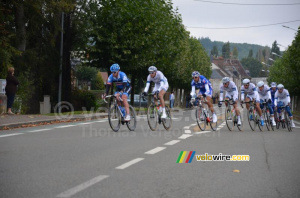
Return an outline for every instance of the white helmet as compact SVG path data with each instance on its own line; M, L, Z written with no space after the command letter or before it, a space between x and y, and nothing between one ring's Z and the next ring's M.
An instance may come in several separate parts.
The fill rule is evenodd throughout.
M251 82L250 81L249 79L244 79L243 82L243 84L247 84Z
M280 84L276 87L279 89L283 89L284 87L284 85L282 84Z
M148 69L149 72L153 72L157 71L157 68L154 66L150 66Z
M223 84L229 82L230 82L230 78L228 77L224 77L222 80L222 82Z
M272 82L271 85L271 87L276 87L277 86L276 82Z
M260 81L257 83L257 87L261 87L264 86L264 82L262 81Z

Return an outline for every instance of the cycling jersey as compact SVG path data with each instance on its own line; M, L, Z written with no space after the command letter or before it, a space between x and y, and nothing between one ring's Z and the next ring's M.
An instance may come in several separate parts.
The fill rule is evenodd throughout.
M144 90L144 92L148 92L150 85L150 83L151 81L155 83L155 88L154 86L153 92L158 91L156 90L161 91L163 88L166 92L167 90L169 85L168 84L167 78L164 75L161 71L156 71L156 73L155 77L152 78L150 74L149 74L147 78L147 82L146 86Z
M264 85L264 86L262 90L261 92L259 88L257 88L257 89L259 96L261 100L266 100L271 99L271 95L269 86L268 85Z
M224 87L223 83L221 84L220 85L220 96L219 100L222 101L223 101L223 94L225 90L226 92L225 98L229 98L233 97L233 99L235 102L238 98L238 90L236 84L232 81L230 81L228 87Z
M211 82L202 75L200 75L198 82L195 82L193 79L191 83L192 89L192 93L191 91L192 98L195 94L195 90L197 89L201 90L198 92L202 94L206 94L206 95L211 97L212 95L212 89Z
M123 91L123 95L124 94L128 96L130 92L131 88L130 84L130 80L129 80L124 72L119 71L118 77L114 77L112 73L108 78L107 83L106 94L108 94L109 89L112 84L112 83L116 83L116 88L117 92L115 94L121 91Z
M257 92L256 86L252 83L249 83L249 85L247 89L243 86L245 85L242 85L241 90L241 100L244 100L244 96L246 96L243 94L247 94L247 97L251 99L251 100L256 99L256 102L260 102L258 93Z
M277 90L277 86L275 90L274 91L271 87L270 90L272 101L273 104L275 99L275 94L278 89Z
M288 105L290 102L290 98L289 93L287 89L283 89L282 93L279 93L278 89L275 94L275 99L274 103L276 107L277 106L277 102L281 101L282 103L283 101L284 105Z

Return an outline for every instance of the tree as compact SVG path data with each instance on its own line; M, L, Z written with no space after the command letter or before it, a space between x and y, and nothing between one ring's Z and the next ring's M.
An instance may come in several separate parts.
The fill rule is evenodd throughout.
M237 59L238 57L238 52L237 47L234 47L233 52L233 58Z
M270 69L270 73L269 75L268 82L277 82L277 84L282 83L285 87L285 88L289 90L290 94L299 96L300 94L299 81L300 83L300 47L299 49L300 43L300 28L298 28L298 30L294 40L293 41L291 46L289 46L287 50L283 53L282 58L278 58L274 63ZM274 46L277 46L274 41Z
M227 59L228 58L230 58L230 43L228 42L224 44L222 48L222 56Z
M251 48L249 51L248 58L252 58L253 56L253 50Z
M276 40L275 40L272 45L271 52L270 56L271 54L271 56L274 60L278 58L279 57L271 53L274 53L278 55L281 55L280 48L279 48Z
M214 45L212 50L211 51L211 55L215 57L218 57L218 51L217 46Z
M260 77L261 71L263 67L263 65L257 60L253 58L243 58L241 61L242 65L247 69L250 71L250 76L253 77Z
M91 85L91 89L94 90L104 90L105 88L104 82L102 78L101 72L98 72L96 76L95 75L94 79L92 79Z

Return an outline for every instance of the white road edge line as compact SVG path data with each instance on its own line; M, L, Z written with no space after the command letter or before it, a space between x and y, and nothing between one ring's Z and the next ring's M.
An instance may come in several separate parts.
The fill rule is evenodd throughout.
M17 133L13 134L1 135L0 138L5 137L13 136L18 135L24 134L22 133Z
M52 130L52 128L48 128L50 129L41 129L29 131L27 132L30 133L38 132L45 131Z
M192 136L193 135L188 134L184 134L179 137L177 138L181 139L185 139Z
M155 154L167 148L165 147L157 147L149 151L145 152L145 154Z
M130 161L126 163L124 163L124 164L117 167L115 168L118 169L124 169L130 166L143 160L145 159L143 158L137 158L135 159Z
M64 126L58 126L53 128L65 128L75 126L77 125L66 125Z
M56 196L56 197L61 198L66 198L70 197L75 194L95 184L109 177L108 175L100 175L96 177L79 185L64 192Z
M173 140L171 141L164 144L165 145L173 145L181 141L182 140Z

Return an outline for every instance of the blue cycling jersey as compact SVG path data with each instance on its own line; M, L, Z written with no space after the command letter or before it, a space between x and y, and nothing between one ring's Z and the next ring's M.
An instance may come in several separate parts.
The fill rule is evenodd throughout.
M123 88L123 83L127 83L126 86L126 87L130 87L130 79L128 79L125 73L120 71L118 76L119 77L115 78L112 73L108 78L107 84L110 85L114 82L115 82L118 90L124 89Z
M201 92L204 93L208 91L207 89L206 91L205 85L208 84L209 88L212 89L211 82L206 78L202 75L200 75L200 78L198 82L196 82L193 80L192 79L191 86L195 86L195 89L200 89Z
M272 99L272 101L274 104L275 94L278 89L277 87L275 91L274 92L272 88L270 88L271 95Z

